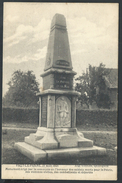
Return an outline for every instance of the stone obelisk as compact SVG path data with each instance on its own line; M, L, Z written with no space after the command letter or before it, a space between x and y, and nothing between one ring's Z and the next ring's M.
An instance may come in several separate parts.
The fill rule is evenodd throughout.
M70 51L67 28L66 24L66 20L64 16L60 14L57 14L53 17L51 25L48 45L46 58L44 72L41 76L42 76L43 80L43 90L37 94L39 97L39 126L36 133L33 133L26 137L25 138L25 142L19 142L15 144L15 148L27 156L34 161L38 161L45 158L52 156L57 156L61 154L65 155L69 153L72 154L77 153L80 155L92 155L90 154L98 155L105 154L106 149L93 146L93 141L88 139L84 138L83 134L78 132L76 126L76 102L77 96L81 94L77 92L73 89L73 78L76 73L73 70Z

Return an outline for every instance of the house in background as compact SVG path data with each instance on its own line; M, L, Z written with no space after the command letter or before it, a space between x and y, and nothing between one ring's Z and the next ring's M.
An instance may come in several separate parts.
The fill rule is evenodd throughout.
M115 109L116 111L118 104L118 69L108 68L105 69L108 71L108 75L103 77L103 78L105 82L105 86L102 91L101 89L100 91L99 87L96 87L96 94L100 94L98 93L101 92L105 94L109 95L109 97L111 101L110 109ZM85 104L84 103L81 107L81 103L79 101L77 104L77 110L86 109L88 109L88 106ZM92 105L89 105L89 109L99 109L95 101L94 103L93 101Z
M104 78L108 93L111 100L111 109L117 109L118 103L118 69L116 69L110 68L112 69L107 69L109 74L106 76Z

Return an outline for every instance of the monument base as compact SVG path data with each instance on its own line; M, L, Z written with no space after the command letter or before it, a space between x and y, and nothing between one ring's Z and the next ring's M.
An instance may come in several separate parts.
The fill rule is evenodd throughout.
M25 137L25 142L33 146L43 150L52 149L66 148L81 147L93 147L93 141L85 138L84 137L82 133L78 133L76 128L52 128L38 127L37 132L35 133L30 134L29 136Z
M15 143L15 149L17 150L35 162L52 158L56 158L65 157L77 155L80 157L82 157L94 155L105 155L106 153L106 149L101 147L93 146L93 141L85 138L84 137L82 133L78 132L76 128L58 128L54 129L52 128L38 127L37 132L35 133L30 134L29 136L25 137L25 142L19 142Z
M24 155L31 159L31 160L35 162L40 162L40 164L42 160L46 160L44 161L51 159L66 158L78 155L78 157L80 157L93 156L106 155L106 149L104 148L99 147L95 146L91 147L83 147L69 148L65 148L49 150L42 150L24 142L17 142L19 143L15 143L15 149L22 153Z

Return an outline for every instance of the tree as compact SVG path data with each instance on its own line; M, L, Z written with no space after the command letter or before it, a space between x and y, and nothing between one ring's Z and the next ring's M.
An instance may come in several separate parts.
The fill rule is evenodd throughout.
M33 75L33 71L29 71L25 72L18 70L12 74L12 77L10 81L8 82L9 88L8 92L6 94L3 99L3 105L8 106L28 107L33 106L37 106L38 97L36 95L37 92L39 92L39 85L34 74Z
M89 109L89 105L92 105L94 101L95 102L99 108L110 108L110 106L111 102L109 97L108 92L105 81L105 77L109 74L109 72L102 63L97 67L93 66L92 67L89 63L89 67L86 70L86 72L83 72L82 76L80 76L75 80L77 81L75 89L81 93L81 96L79 98L81 105L86 104L88 107Z

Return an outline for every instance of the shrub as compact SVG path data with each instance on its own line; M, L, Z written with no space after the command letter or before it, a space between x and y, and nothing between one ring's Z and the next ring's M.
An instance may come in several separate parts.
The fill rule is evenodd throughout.
M38 123L39 117L39 111L36 107L35 109L33 108L34 109L24 108L12 108L4 107L2 112L3 118L3 122L18 122L25 123L23 122L30 123Z
M87 122L90 126L91 124L94 125L98 124L105 125L113 126L117 125L117 111L115 110L79 110L79 112L78 110L76 114L77 118L77 125L82 125L80 124L85 125Z

